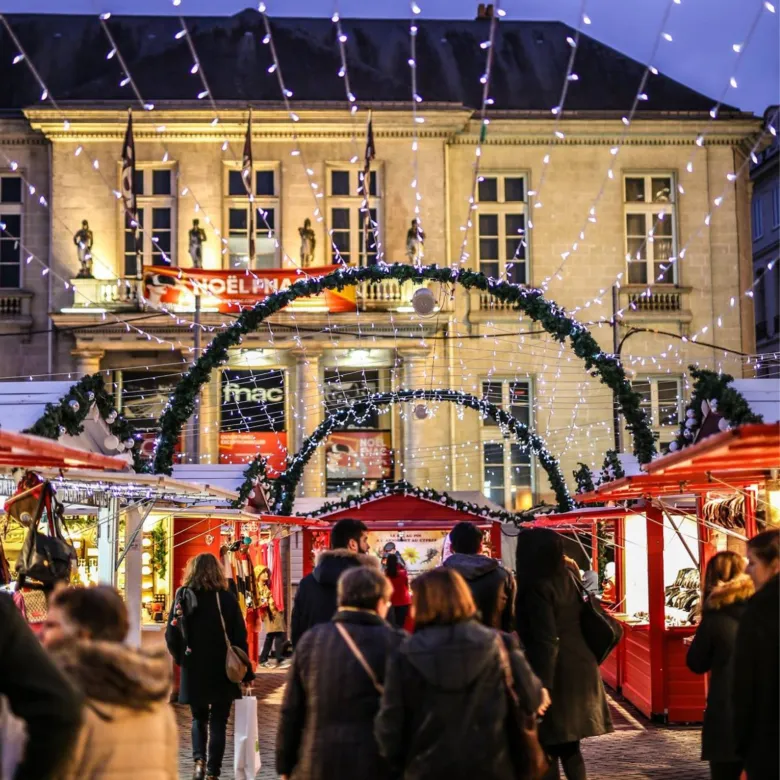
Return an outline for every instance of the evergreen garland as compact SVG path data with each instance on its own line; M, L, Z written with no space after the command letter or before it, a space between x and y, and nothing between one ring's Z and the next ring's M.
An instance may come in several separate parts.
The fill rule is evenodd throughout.
M625 471L616 451L612 449L606 451L605 456L600 474L599 484L603 484L607 482L625 477Z
M459 284L467 290L473 289L488 292L538 323L555 339L562 343L568 339L574 353L584 361L586 370L613 390L633 438L634 452L640 463L649 463L655 452L654 436L648 419L640 405L640 396L632 389L619 359L604 352L588 329L568 316L563 308L543 297L542 291L490 278L482 273L462 268L379 263L369 267L343 267L325 276L302 278L283 291L276 293L240 315L232 325L218 333L174 390L160 420L160 435L156 446L154 466L155 473L172 474L175 445L182 428L194 413L196 398L213 370L227 362L230 349L240 345L244 336L257 330L260 324L298 298L316 296L327 290L340 290L365 282L379 282L390 277L401 283L408 282L419 283L425 280L447 284Z
M689 371L693 381L693 391L675 441L677 450L691 444L694 435L693 431L701 427L703 421L702 402L706 401L733 427L745 424L763 422L763 417L752 412L744 396L730 385L735 378L728 374L715 372L690 365ZM695 421L693 429L686 425L688 418Z
M115 409L113 396L106 391L103 379L99 372L84 377L74 384L57 404L48 403L42 416L29 428L23 432L55 440L65 433L75 437L84 431L84 422L94 402L102 418L106 423L110 432L123 442L134 437L135 432L127 420ZM137 473L149 472L150 467L141 454L141 449L136 439L136 446L132 447L133 466Z
M270 479L267 473L267 458L261 455L257 455L251 462L243 474L244 479L239 490L237 499L232 502L233 508L243 508L256 485L259 483L271 501L275 495L275 490L274 481Z
M586 463L578 462L579 468L573 472L573 475L577 486L576 493L578 494L592 492L595 488L595 484L592 471Z
M288 515L292 513L297 487L308 462L316 450L334 430L348 422L351 418L356 419L379 407L400 402L426 401L451 402L474 409L496 421L505 435L512 435L538 457L549 478L560 511L567 511L574 508L575 504L570 495L557 459L547 450L544 440L498 406L478 397L460 391L444 390L401 390L392 392L374 394L354 401L348 406L337 410L327 417L303 443L300 449L292 458L288 457L286 470L273 483L273 511L280 515ZM239 492L239 497L248 497L257 475L265 473L265 467L258 465L259 455L245 472L245 480Z

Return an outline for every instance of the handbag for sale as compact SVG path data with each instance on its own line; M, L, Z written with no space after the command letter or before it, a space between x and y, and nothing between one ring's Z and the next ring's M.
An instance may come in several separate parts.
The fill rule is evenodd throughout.
M619 621L607 614L598 603L585 589L577 577L571 574L573 580L583 602L583 607L580 617L580 626L585 641L600 666L618 644L623 634L623 628Z
M229 680L234 683L240 683L246 678L248 673L253 671L251 663L246 653L240 648L231 644L229 637L226 630L224 619L222 613L219 592L216 592L217 604L227 649L225 671Z
M16 493L5 502L5 511L28 527L27 533L15 565L18 585L49 590L59 582L68 582L77 560L75 549L65 538L62 529L62 505L57 501L51 483L42 481L35 475L28 474L20 483ZM39 533L39 525L45 509L48 526L48 534Z
M508 703L507 736L510 753L517 780L540 780L548 771L550 763L539 741L536 715L528 715L523 711L515 688L509 655L503 639L499 634L495 639L503 674Z

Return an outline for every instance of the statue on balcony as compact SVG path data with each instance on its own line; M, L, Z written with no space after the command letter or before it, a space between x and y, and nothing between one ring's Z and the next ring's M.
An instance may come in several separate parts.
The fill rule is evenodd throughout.
M314 258L316 243L316 238L315 233L311 226L311 222L309 218L305 219L303 227L299 228L299 234L301 238L300 257L300 263L302 268L311 267L314 263Z
M74 236L74 244L77 248L78 258L80 265L77 278L94 278L92 273L93 263L91 252L93 245L93 233L89 228L88 221L83 219L81 228Z
M425 235L417 219L413 219L410 228L407 233L406 244L406 254L412 264L417 265L421 264L424 254L424 247Z
M207 239L205 231L199 226L199 218L193 219L193 225L189 233L189 253L192 259L193 268L198 269L202 269L203 249L203 245Z

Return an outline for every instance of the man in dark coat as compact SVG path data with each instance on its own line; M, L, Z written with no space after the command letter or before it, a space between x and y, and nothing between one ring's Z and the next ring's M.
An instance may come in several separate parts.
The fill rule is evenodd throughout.
M379 708L380 694L376 687L383 684L387 659L396 649L405 635L384 621L390 604L392 586L379 570L371 567L358 567L345 572L338 584L338 610L330 622L318 625L309 630L296 648L281 711L276 748L276 770L282 777L309 780L384 780L389 777L385 763L380 757L373 733L374 718ZM362 655L370 674L352 650L340 630L345 630Z
M451 549L454 553L445 560L444 565L457 571L467 581L480 614L480 620L485 626L511 633L515 629L514 620L515 580L512 574L501 566L498 560L479 554L482 546L482 532L473 523L461 522L456 524L450 534Z
M711 775L717 779L719 771L725 778L729 769L733 778L740 778L742 766L736 751L732 699L733 655L739 623L747 604L754 591L753 584L749 576L742 574L713 588L707 597L702 610L702 619L687 654L687 665L694 674L710 674L709 686L702 735L702 759L712 764Z
M40 642L23 619L10 597L0 594L0 695L5 696L14 715L25 722L28 737L23 759L14 776L15 780L46 780L53 777L75 743L81 723L81 704L78 696L46 653Z
M772 529L755 536L748 544L748 570L755 583L757 591L748 604L740 622L735 646L733 690L734 720L737 752L742 759L749 780L775 780L780 774L780 530Z
M369 552L367 527L361 522L353 519L342 519L335 524L331 532L331 550L321 553L314 571L300 581L295 597L291 619L291 641L296 648L304 633L315 625L330 621L337 609L337 582L342 573L351 568L366 564L370 560L364 555Z

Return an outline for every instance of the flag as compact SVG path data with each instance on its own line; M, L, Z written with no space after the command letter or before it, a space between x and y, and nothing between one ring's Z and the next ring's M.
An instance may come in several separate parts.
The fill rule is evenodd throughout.
M142 264L141 253L141 237L137 209L137 200L135 190L136 159L132 123L132 111L128 109L128 121L121 156L122 162L120 192L123 202L126 217L134 232L134 244L136 260L135 275L141 279Z
M248 123L243 153L241 174L243 182L249 198L250 203L248 225L248 240L249 268L254 267L255 253L255 216L253 174L252 139L252 113L250 107Z

